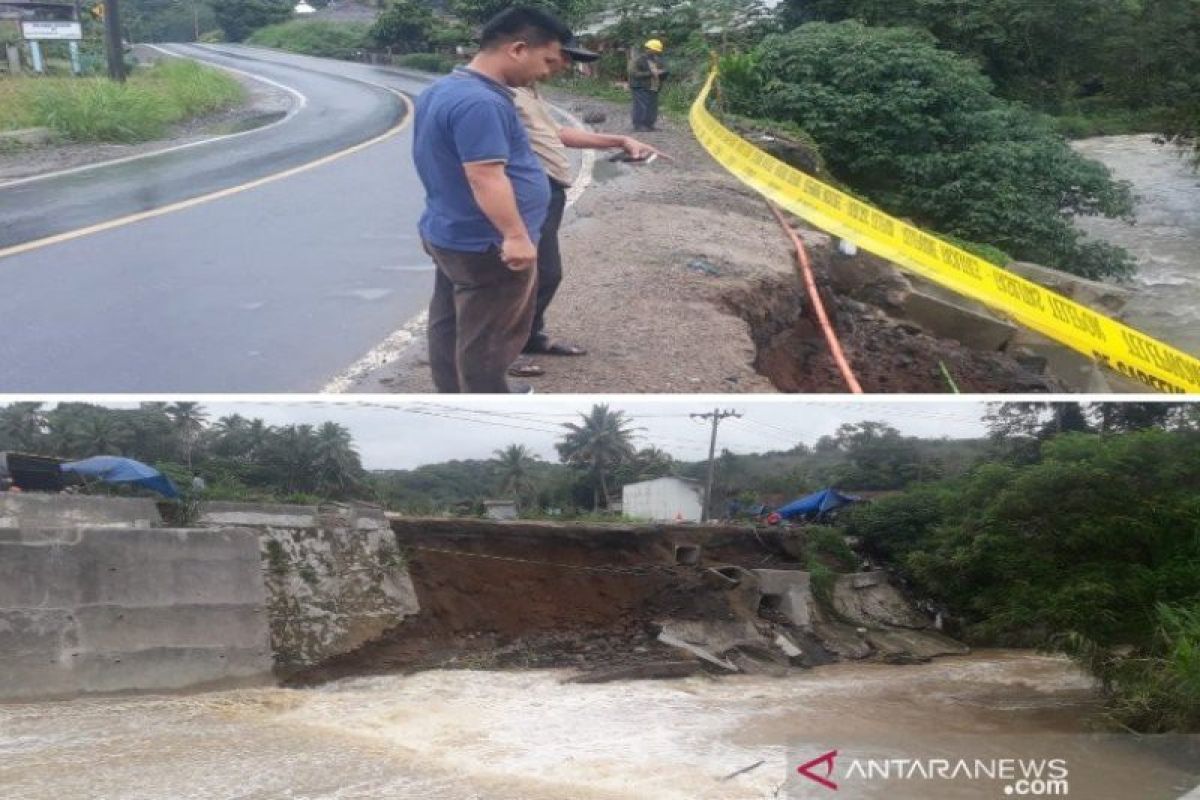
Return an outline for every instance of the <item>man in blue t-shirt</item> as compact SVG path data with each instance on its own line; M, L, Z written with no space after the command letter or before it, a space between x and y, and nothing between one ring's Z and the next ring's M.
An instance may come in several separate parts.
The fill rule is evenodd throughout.
M529 85L550 75L562 58L561 45L571 40L570 30L551 15L536 9L514 7L500 13L483 27L480 50L469 65L434 83L416 101L413 157L426 192L426 209L420 221L420 235L437 268L435 288L429 311L429 353L434 382L438 392L511 392L504 374L530 336L536 285L537 239L549 207L549 183L516 112L511 87Z

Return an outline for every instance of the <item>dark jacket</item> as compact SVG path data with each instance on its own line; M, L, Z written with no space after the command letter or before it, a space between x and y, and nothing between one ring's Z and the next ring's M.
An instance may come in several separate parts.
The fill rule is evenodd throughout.
M631 72L629 83L632 89L649 89L657 92L661 87L661 81L667 77L668 73L666 66L661 56L646 51L637 59ZM659 78L655 81L651 68L651 64L656 65L660 72Z

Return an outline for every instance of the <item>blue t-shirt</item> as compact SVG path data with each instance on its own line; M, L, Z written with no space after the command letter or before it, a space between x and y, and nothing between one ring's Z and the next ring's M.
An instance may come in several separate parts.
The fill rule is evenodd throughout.
M439 248L480 252L501 244L503 237L478 207L466 177L463 163L501 161L514 190L518 208L531 238L536 245L549 208L550 192L548 179L532 148L515 109L512 89L476 72L462 68L437 81L417 98L415 109L413 157L426 193L426 208L418 226L423 239Z

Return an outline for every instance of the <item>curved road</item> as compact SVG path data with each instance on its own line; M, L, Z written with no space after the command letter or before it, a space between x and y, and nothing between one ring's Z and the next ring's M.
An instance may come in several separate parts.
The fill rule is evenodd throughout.
M411 161L407 104L389 88L413 96L431 79L390 70L243 47L172 46L171 51L262 76L303 94L307 101L284 122L251 133L115 165L0 188L0 392L158 393L315 391L423 309L432 286L432 267L415 234L424 196ZM272 176L324 158L325 163L271 180Z

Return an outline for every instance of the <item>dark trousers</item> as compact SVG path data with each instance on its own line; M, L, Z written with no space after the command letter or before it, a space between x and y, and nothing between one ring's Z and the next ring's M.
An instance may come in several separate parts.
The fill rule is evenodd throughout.
M658 92L645 88L633 88L632 125L635 130L650 130L654 128L658 114Z
M542 228L538 247L536 300L531 332L527 346L531 348L548 345L551 341L545 331L545 313L562 281L562 262L558 236L566 201L566 187L550 178L551 196L547 219Z
M537 273L533 268L515 272L501 261L499 248L494 247L484 253L447 250L425 243L425 248L437 266L434 294L430 304L428 326L429 358L436 390L443 393L509 393L506 372L529 338L534 306L534 295Z

